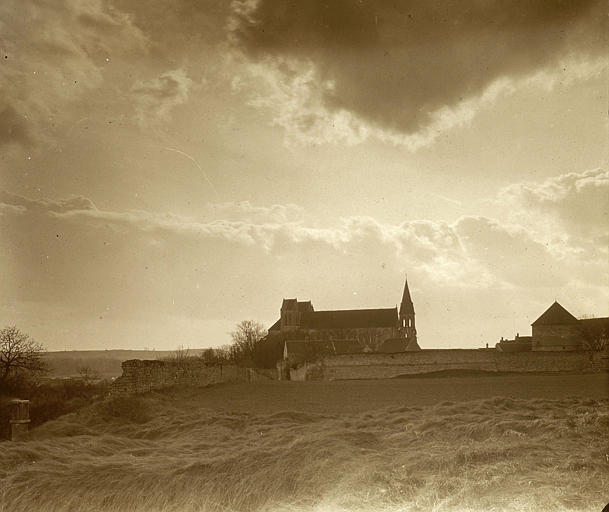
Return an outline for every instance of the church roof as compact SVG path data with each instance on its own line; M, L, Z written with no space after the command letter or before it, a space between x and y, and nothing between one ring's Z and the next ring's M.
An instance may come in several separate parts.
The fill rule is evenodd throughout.
M555 301L539 318L532 323L532 326L547 325L573 324L578 322L577 318L567 311L565 308Z
M357 328L395 327L398 320L397 308L387 308L385 309L336 310L334 311L315 311L305 312L302 314L300 327L306 329L334 329Z
M269 327L268 331L276 331L280 330L281 326L281 318L280 318L270 327Z

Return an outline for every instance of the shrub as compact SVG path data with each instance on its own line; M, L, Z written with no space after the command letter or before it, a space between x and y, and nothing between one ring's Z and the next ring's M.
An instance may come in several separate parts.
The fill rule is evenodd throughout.
M30 400L30 426L35 427L65 414L73 412L91 403L104 398L108 395L110 387L110 381L104 380L93 383L85 383L82 379L72 378L70 379L53 379L38 383L29 381L20 386L10 390L10 394L6 393L4 399L0 398L0 439L6 439L8 432L8 413L7 402L9 397L17 397Z

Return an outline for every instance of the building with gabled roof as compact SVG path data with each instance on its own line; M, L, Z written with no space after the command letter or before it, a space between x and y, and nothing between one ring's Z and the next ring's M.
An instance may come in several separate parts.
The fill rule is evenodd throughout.
M561 305L556 300L539 318L532 323L532 350L537 351L549 351L578 350L584 348L584 342L580 325L578 319L570 313Z
M569 351L593 348L601 348L606 342L609 337L609 318L598 318L578 319L556 301L544 313L532 323L532 336L521 336L517 334L515 340L501 340L495 347L504 352L541 351Z

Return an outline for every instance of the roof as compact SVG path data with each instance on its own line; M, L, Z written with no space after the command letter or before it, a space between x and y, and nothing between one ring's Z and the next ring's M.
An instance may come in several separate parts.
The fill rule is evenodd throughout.
M400 307L400 315L409 314L414 314L414 308L412 300L410 294L407 280L406 278L403 294L402 301Z
M281 318L280 318L270 327L269 327L268 331L276 331L280 330L281 326Z
M397 308L378 309L345 310L325 311L315 311L305 312L302 314L300 327L304 329L333 329L358 328L395 327L398 321L398 317Z
M609 328L609 317L604 317L602 318L594 318L580 319L579 322L584 328L605 328L605 329Z
M576 324L578 320L562 306L557 302L555 301L539 318L532 323L532 326L547 325Z

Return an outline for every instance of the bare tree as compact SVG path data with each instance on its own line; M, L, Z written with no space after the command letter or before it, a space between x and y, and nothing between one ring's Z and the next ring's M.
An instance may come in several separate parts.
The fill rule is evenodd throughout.
M0 386L6 385L10 379L28 374L42 374L48 371L46 364L42 359L41 355L44 350L43 346L35 341L27 334L22 332L15 326L8 326L0 330Z
M179 345L173 353L172 358L175 362L179 363L183 363L191 357L190 354L190 349L188 348L184 348L184 346L183 345Z
M609 327L603 324L599 323L585 326L582 329L584 344L589 350L602 350L609 346Z
M228 346L222 346L224 347L212 348L207 348L202 351L200 358L205 362L211 364L219 364L226 363L230 361L230 350Z
M183 345L179 345L171 354L160 359L164 361L173 362L183 366L186 362L193 357L190 354L190 349L186 348L185 349Z
M263 339L266 336L267 332L263 325L253 320L245 320L236 325L236 330L231 333L231 337L233 342L232 349L232 357L237 361L253 361L257 346Z

